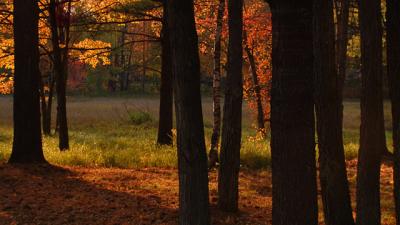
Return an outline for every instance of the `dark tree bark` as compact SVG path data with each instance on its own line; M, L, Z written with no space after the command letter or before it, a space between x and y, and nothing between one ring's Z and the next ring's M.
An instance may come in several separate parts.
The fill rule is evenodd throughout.
M216 24L217 24L215 37L214 50L214 60L213 83L213 130L211 140L211 146L209 154L209 168L213 168L219 160L218 159L218 152L220 135L221 125L221 105L220 101L221 97L221 43L223 23L223 18L225 10L225 0L219 0L218 10L217 15Z
M348 34L349 12L350 4L350 0L334 0L336 13L337 22L336 43L336 59L337 71L340 83L338 89L342 94L346 75L347 57Z
M12 153L8 163L45 163L42 147L40 113L40 102L39 89L40 83L38 39L38 30L39 10L37 1L14 0L14 18L13 22L14 36L15 69L14 76L14 135Z
M182 225L205 225L210 224L208 192L208 181L207 158L204 137L203 119L200 90L200 63L198 47L198 39L195 25L193 0L168 0L168 25L170 36L173 70L173 86L176 112L177 134L178 162L180 195L180 216L179 223Z
M352 211L346 169L345 158L344 156L342 114L343 114L342 103L342 78L337 72L335 60L335 35L333 9L333 0L328 1L314 1L314 62L315 102L317 121L317 127L319 150L320 180L325 221L326 225L349 225L354 224L354 220L352 216Z
M50 0L49 9L50 20L51 28L51 37L53 48L53 60L56 80L57 102L57 119L59 138L59 149L62 151L69 149L69 141L67 120L66 97L66 86L68 70L68 47L65 47L65 49L60 49L60 39L58 31L58 26L56 18L56 0ZM67 30L66 35L67 37L65 42L67 46L69 42L69 31ZM66 27L68 29L69 25L67 23ZM70 9L70 2L68 7Z
M399 64L400 56L400 0L387 0L387 48L387 69L389 80L389 85L391 98L392 108L393 143L394 151L394 192L396 212L396 219L397 225L400 225L400 62Z
M41 86L40 90L41 106L42 120L42 124L43 134L46 135L51 135L51 128L52 108L52 104L55 82L51 75L49 78L49 92L46 101L46 94L44 88L44 84L42 78L40 78L41 83L40 86Z
M168 13L166 4L163 4L163 22L161 42L162 48L162 58L160 98L159 125L158 132L158 136L157 143L161 145L172 145L173 143L172 135L173 121L173 99L172 76L172 68L171 55L169 35L167 23L168 17Z
M271 140L272 162L273 202L272 217L273 225L316 225L318 218L316 172L314 105L313 93L313 1L280 0L270 2L272 13L273 42L272 59L272 84L271 107Z
M263 133L265 136L265 123L264 112L262 103L261 88L259 82L257 71L256 62L252 51L248 45L246 43L245 48L244 48L250 64L251 75L256 99L257 107L257 119L258 131ZM246 37L247 39L247 35L243 35Z
M382 35L381 12L381 2L378 0L359 0L359 11L361 38L361 65L362 80L361 113L360 146L358 161L357 186L357 225L376 225L381 224L380 201L380 169L382 154L386 148L385 134L383 116L382 75L383 70L382 65Z
M221 139L220 165L218 179L218 205L221 210L233 212L238 211L238 180L240 165L241 131L242 129L242 110L243 88L243 76L242 72L243 52L242 40L243 34L243 0L228 0L228 12L229 16L228 20L229 28L228 63L224 104L222 132Z

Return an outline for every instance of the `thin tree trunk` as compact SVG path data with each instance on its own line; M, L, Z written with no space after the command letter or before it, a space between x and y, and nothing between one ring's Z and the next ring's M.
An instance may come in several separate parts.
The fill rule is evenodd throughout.
M359 11L361 38L361 60L362 86L361 109L360 148L358 159L357 186L357 225L377 225L381 224L380 200L380 169L382 153L386 147L383 113L382 74L383 70L382 65L382 34L381 11L381 1L377 0L359 0Z
M173 121L173 99L172 76L172 69L171 54L169 34L167 21L168 19L168 13L167 6L164 2L163 7L163 21L161 46L162 48L162 63L160 97L159 119L158 136L157 143L161 145L172 145L173 143L172 135Z
M147 73L147 58L146 54L147 50L147 42L145 41L143 41L143 45L142 60L143 61L142 68L142 92L145 93L145 85ZM143 34L146 34L147 30L147 24L145 20L143 23Z
M213 83L213 128L211 140L211 146L209 154L209 168L213 168L219 160L218 159L218 152L220 135L221 125L221 102L220 104L221 98L221 44L223 24L223 18L225 10L225 0L219 0L218 10L217 15L216 24L217 24L215 37L214 50L214 60Z
M257 119L258 131L263 133L265 136L265 121L263 107L262 102L261 89L258 77L256 64L254 56L249 46L246 43L245 47L245 51L249 60L251 73L253 84L256 99L257 107ZM247 39L247 35L243 35L246 37Z
M39 76L38 22L39 18L38 1L14 0L14 17L13 21L14 37L15 70L14 73L14 104L13 108L14 112L14 134L12 152L8 163L46 163L43 153L42 147L40 115Z
M45 115L46 121L44 124L44 129L43 127L44 133L44 134L49 135L51 134L52 115L52 108L54 92L55 81L54 77L52 77L50 82L48 98L47 103L47 109L45 110L46 116Z
M220 164L218 180L218 205L221 210L233 212L238 211L238 180L240 165L240 157L242 121L243 78L242 70L243 54L242 38L243 36L243 0L228 0L229 28L228 61L228 66L224 104L221 148L220 159Z
M316 225L318 221L317 190L316 178L315 129L313 89L313 1L280 0L270 2L272 13L273 43L272 58L272 84L271 107L271 139L273 196L272 219L272 225Z
M42 124L43 134L46 135L47 135L45 131L45 127L47 126L47 104L45 92L44 87L44 83L41 74L39 70L39 78L40 86L39 90L40 96L41 108Z
M342 106L342 77L337 72L335 60L335 35L333 9L333 0L328 1L314 1L314 43L315 99L319 152L320 180L325 221L326 225L350 225L355 223L353 218L347 177L343 143Z
M179 196L180 208L180 213L179 223L182 225L206 225L210 224L209 210L207 157L204 138L204 134L200 87L200 63L198 47L198 39L195 25L193 0L168 0L168 25L170 36L173 70L173 86L176 111L177 135L179 183L180 192Z
M59 138L59 149L62 151L69 149L69 142L67 121L66 100L66 82L67 76L68 60L67 53L62 54L62 51L60 47L60 38L58 34L58 27L56 19L56 4L57 4L55 0L50 0L49 11L51 27L52 40L54 59L54 65L56 81L57 97L57 118ZM68 45L68 39L65 43ZM66 46L66 49L63 51L68 51ZM66 33L67 37L69 32Z
M387 0L387 69L389 80L389 85L391 98L392 108L393 143L394 151L394 191L396 214L396 224L400 225L400 65L399 61L400 57L400 1L396 0Z

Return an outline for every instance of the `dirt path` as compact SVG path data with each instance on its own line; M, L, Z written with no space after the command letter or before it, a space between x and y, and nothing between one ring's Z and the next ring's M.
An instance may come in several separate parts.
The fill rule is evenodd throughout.
M173 169L161 169L157 168L143 169L119 169L39 166L31 167L18 167L2 164L0 168L0 224L65 225L72 224L76 225L127 224L137 225L154 224L177 224L178 212L178 200L177 171ZM240 174L240 208L241 212L237 215L223 213L216 209L216 172L211 172L210 177L210 197L212 217L212 224L249 224L253 225L262 224L271 224L271 178L269 172L255 172L245 171ZM384 166L382 175L383 193L383 223L388 225L394 222L390 183L391 175L390 168ZM349 181L354 184L355 163L349 162ZM352 194L354 198L354 185L352 184Z

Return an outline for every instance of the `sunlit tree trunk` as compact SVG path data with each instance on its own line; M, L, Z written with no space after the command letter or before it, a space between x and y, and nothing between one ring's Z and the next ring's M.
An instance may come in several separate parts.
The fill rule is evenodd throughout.
M335 61L335 34L333 10L333 0L325 1L314 1L314 62L315 104L317 120L317 133L318 133L320 180L325 221L326 225L349 225L354 224L354 220L352 216L352 211L347 177L343 143L342 106L342 78L338 73Z
M204 136L203 120L200 89L200 64L198 44L194 15L194 9L193 0L168 0L168 25L170 36L173 70L173 86L176 112L178 156L179 186L180 192L179 197L180 207L179 211L180 217L178 222L182 225L206 225L210 224L209 210L207 157Z
M213 83L213 130L211 140L211 146L209 154L209 167L213 168L218 161L218 151L220 135L221 125L221 105L220 101L221 97L221 43L223 24L223 18L225 10L225 0L219 0L216 24L217 24L215 37L214 50L214 60Z
M381 11L381 1L377 0L359 0L359 11L361 38L361 65L362 80L361 113L360 146L358 161L357 184L357 225L377 225L381 224L380 200L380 169L382 153L386 148L383 111L382 76L383 69L382 64L382 34Z
M38 30L39 10L37 1L14 0L14 17L13 21L14 37L15 70L14 73L14 104L13 108L14 112L14 135L12 151L9 163L45 163L42 147L40 113L40 102L39 89L40 83L38 39Z
M396 212L396 219L397 225L400 225L400 0L387 0L387 48L387 69L389 80L389 85L391 98L392 108L393 143L394 149L394 192Z
M226 86L224 103L223 120L221 142L220 165L218 179L218 204L219 208L225 211L229 211L234 212L238 210L238 180L240 165L240 157L242 122L243 77L242 71L243 55L243 48L242 44L243 28L243 0L228 0L228 8L229 20L228 18L229 30L228 59L228 67L226 81Z
M271 108L271 139L273 196L272 219L272 225L316 225L318 221L316 160L315 149L315 132L313 86L313 0L304 1L292 0L271 0L270 4L272 15L273 43L272 58L272 85Z
M172 145L173 143L172 135L173 121L173 99L172 76L172 68L171 55L169 34L167 21L168 19L168 12L166 4L163 4L163 22L161 42L162 52L161 80L160 97L159 120L158 136L157 143L161 145Z

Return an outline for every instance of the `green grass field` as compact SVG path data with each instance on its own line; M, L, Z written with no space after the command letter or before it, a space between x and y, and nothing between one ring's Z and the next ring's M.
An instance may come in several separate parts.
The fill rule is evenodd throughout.
M177 161L175 147L164 147L156 146L158 107L159 101L157 97L107 98L97 98L69 97L68 105L71 151L63 152L58 151L58 141L56 136L44 137L43 142L46 159L52 164L73 166L133 168L148 167L176 167ZM267 169L270 165L270 154L269 141L257 138L253 123L255 119L253 114L244 105L243 126L243 137L241 154L242 166L252 169ZM358 146L360 118L359 103L355 101L346 101L345 105L344 126L344 135L346 155L346 159L353 159L357 156ZM8 159L12 144L12 97L0 97L0 162ZM212 103L210 98L204 98L203 103L204 122L206 135L205 139L208 147L212 125ZM392 146L390 127L390 105L385 103L385 110L388 148Z

